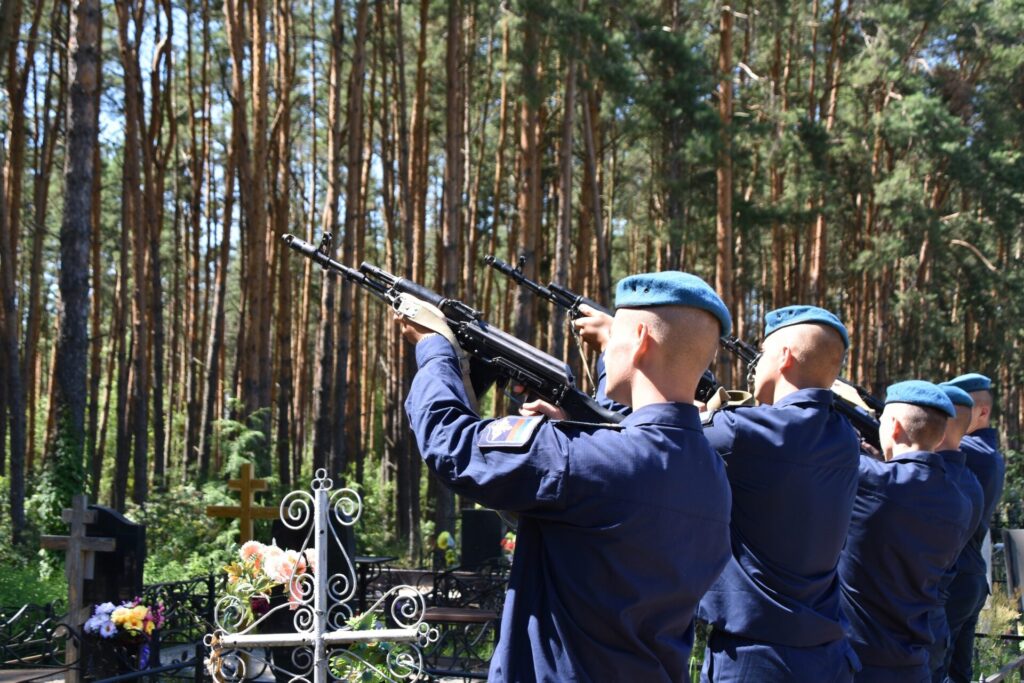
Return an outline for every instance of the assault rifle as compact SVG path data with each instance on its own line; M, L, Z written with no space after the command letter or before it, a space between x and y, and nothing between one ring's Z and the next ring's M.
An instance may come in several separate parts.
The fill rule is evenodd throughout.
M475 392L480 395L496 382L501 385L516 384L523 386L528 392L564 409L571 420L620 423L624 416L601 407L595 400L576 388L574 377L566 364L484 321L482 313L458 300L445 297L416 283L396 276L365 261L357 270L342 264L330 257L331 234L324 235L319 248L293 235L284 235L283 239L289 247L317 263L326 271L336 273L364 289L397 311L401 308L404 294L429 303L440 309L460 346L470 356L470 376Z
M859 405L836 393L834 403L837 410L847 418L860 435L863 440L875 448L879 450L879 421ZM747 367L747 383L753 385L753 376L760 353L755 347L733 336L725 336L720 339L720 345L736 355ZM885 405L862 387L839 377L837 381L854 389L868 407L880 414Z
M526 259L520 255L518 266L514 267L491 254L484 258L486 264L535 294L567 312L572 321L584 316L579 305L584 304L597 311L609 315L613 315L612 311L592 300L569 290L553 282L545 286L524 276L522 268ZM705 403L718 391L719 386L711 370L705 370L698 384L695 399Z

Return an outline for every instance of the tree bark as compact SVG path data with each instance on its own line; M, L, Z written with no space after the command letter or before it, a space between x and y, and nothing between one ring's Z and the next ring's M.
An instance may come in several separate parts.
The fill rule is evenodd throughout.
M535 5L531 2L526 4L523 26L523 44L521 58L522 91L519 106L519 181L517 214L519 222L518 256L525 258L523 274L532 279L537 276L536 255L536 239L539 232L542 195L540 165L540 101L542 97L540 78L539 16ZM514 296L513 323L515 336L530 342L535 336L535 296L525 288L517 288Z
M322 284L316 351L317 365L314 386L314 405L313 464L315 469L328 467L331 463L332 439L335 421L342 419L333 405L333 386L335 359L334 331L336 324L335 296L336 278L325 274ZM323 232L337 236L339 200L341 190L340 161L342 146L341 101L341 76L343 61L343 10L340 2L335 2L332 24L331 55L329 76L327 158L327 178L322 225Z
M572 228L573 210L573 141L574 113L576 105L576 63L574 58L569 57L566 70L561 139L559 147L559 214L552 269L552 279L563 286L568 286L568 274ZM564 358L565 328L566 324L565 313L556 306L552 311L549 323L549 353L559 358Z
M59 288L61 296L59 331L54 371L54 394L56 421L55 441L50 449L60 461L59 466L72 481L81 482L85 433L86 367L83 349L87 347L89 302L89 260L91 204L93 197L93 148L97 143L96 89L99 81L99 38L100 12L98 0L74 0L72 10L68 49L70 90L64 189L65 202L60 234L60 260Z
M716 168L716 265L715 288L728 310L735 312L733 297L733 251L732 198L733 188L732 165L732 35L733 10L727 6L721 9L719 32L720 43L718 56L719 86L719 98L718 107L720 131L718 157ZM724 386L732 386L732 365L727 363L721 366L725 371L721 380Z

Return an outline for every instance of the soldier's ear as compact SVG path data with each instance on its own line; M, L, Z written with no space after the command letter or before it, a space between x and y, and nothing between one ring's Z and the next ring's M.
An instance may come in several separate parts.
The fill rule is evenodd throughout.
M796 361L792 350L789 346L783 345L778 352L778 367L780 372L781 372L791 369L794 365Z
M652 340L649 326L645 323L638 323L636 327L636 332L633 341L633 347L632 360L634 366L638 366L640 360L646 356L652 347L653 340Z

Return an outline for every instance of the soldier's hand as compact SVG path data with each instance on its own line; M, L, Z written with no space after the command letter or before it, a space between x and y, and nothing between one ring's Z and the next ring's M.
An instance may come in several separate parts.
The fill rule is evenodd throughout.
M400 314L395 314L395 321L400 326L402 336L410 343L415 344L424 338L438 333L430 330Z
M604 350L608 343L613 317L607 314L596 310L585 304L581 304L580 309L585 315L573 321L574 327L578 330L583 341L590 347L600 352Z
M563 409L548 402L540 399L526 402L520 408L520 414L525 416L544 415L552 419L559 420L564 420L568 418L567 414Z
M862 439L860 442L861 452L881 462L885 462L885 456L881 451Z

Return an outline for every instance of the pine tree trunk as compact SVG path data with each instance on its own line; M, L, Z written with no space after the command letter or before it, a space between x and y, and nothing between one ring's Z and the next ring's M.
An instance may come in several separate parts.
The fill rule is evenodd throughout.
M235 165L234 154L235 145L228 145L224 174L225 183L224 188L223 220L216 275L214 299L212 303L213 315L213 326L209 336L205 357L205 367L198 453L198 480L205 483L210 474L213 446L213 425L217 418L219 391L225 371L224 364L225 304L228 275L231 231L234 202Z
M291 484L290 462L290 446L291 430L290 411L294 394L291 325L292 290L290 265L292 256L290 250L278 249L278 283L277 288L278 302L277 333L278 371L276 456L278 477L284 486ZM285 101L275 118L276 158L273 210L273 219L278 240L289 231L290 202L292 187L289 164L291 144L291 106ZM276 0L275 25L277 40L277 92L290 93L294 79L294 58L290 45L293 30L291 4L282 0Z
M86 380L85 355L81 352L88 345L89 283L89 259L93 190L93 148L97 143L96 91L99 78L99 38L100 12L98 0L73 1L68 46L70 90L64 192L65 201L60 233L60 263L59 286L61 297L59 331L54 371L54 397L56 420L55 442L50 450L60 461L59 466L72 481L81 481L85 434Z
M718 60L719 81L718 102L720 132L716 181L717 210L716 215L716 267L715 288L727 308L735 314L733 295L733 252L732 197L733 190L732 159L732 32L733 11L730 7L723 7L720 17L719 36L720 40ZM725 371L720 379L724 387L732 386L732 365L727 363L721 366Z
M519 108L519 185L517 200L517 213L519 224L518 256L525 259L523 270L525 276L535 280L537 274L536 255L536 239L539 232L541 199L540 148L539 136L541 132L539 102L542 96L540 88L540 55L538 29L540 22L533 5L527 5L523 25L523 44L521 58L522 93ZM530 342L535 336L535 296L525 288L517 288L514 295L513 326L515 336Z
M325 274L322 283L316 351L317 365L314 386L314 405L313 462L314 469L325 468L331 465L332 436L335 430L334 421L342 419L333 403L333 390L335 359L334 331L337 317L335 302L336 278ZM327 160L327 179L322 228L325 233L337 236L339 200L341 190L340 161L342 146L341 102L341 76L343 61L343 10L340 2L335 2L332 21L331 58L329 74Z
M566 67L565 88L561 137L559 148L559 213L552 269L552 277L555 282L567 286L573 213L573 141L574 115L576 104L576 63L574 58L570 57ZM564 312L556 306L551 312L548 335L550 340L548 351L557 358L564 358L563 350L565 342L566 317Z

